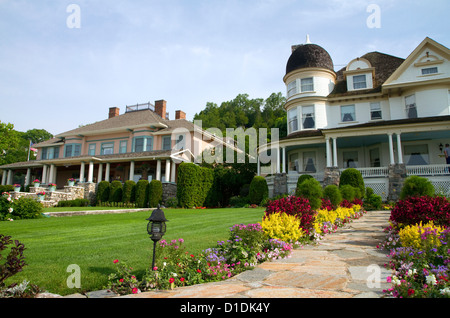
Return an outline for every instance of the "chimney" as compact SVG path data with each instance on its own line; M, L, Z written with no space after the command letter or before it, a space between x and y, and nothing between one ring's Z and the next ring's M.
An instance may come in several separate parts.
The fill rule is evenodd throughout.
M155 101L155 113L162 117L164 119L166 119L166 103L168 103L164 100L158 100L160 101Z
M181 119L186 119L186 113L180 110L177 110L175 114L175 118L176 120Z
M120 114L120 108L116 107L113 107L109 108L109 119L115 117L119 116Z

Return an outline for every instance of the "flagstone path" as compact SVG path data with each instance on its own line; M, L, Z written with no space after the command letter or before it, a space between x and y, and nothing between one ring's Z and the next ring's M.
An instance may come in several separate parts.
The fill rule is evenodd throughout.
M123 296L119 298L380 298L384 296L382 290L390 287L386 280L390 273L384 266L387 261L386 253L375 248L385 237L383 229L388 226L390 211L370 211L361 218L350 223L341 228L335 233L326 235L319 245L308 246L294 250L290 258L261 264L252 270L244 272L232 278L222 282L216 282L180 288L169 291L155 291Z

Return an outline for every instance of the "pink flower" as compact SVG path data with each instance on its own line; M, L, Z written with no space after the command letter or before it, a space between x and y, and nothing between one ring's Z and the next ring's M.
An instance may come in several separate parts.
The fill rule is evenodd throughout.
M175 279L174 281L174 278L170 278L169 281L170 284L174 283Z
M119 279L119 282L123 282L125 280L123 279Z
M156 266L152 269L155 271L158 269Z
M120 260L116 259L112 262L115 264L119 262L119 261Z
M132 293L135 294L139 293L138 292L138 290L136 287L132 289Z

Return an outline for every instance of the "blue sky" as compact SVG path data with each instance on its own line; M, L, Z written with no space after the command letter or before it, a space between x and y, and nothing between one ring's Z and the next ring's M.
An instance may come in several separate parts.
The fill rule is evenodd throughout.
M165 99L172 119L176 110L184 110L190 120L210 102L219 104L231 100L241 93L249 94L250 98L267 98L273 92L286 92L283 80L286 64L291 52L291 45L304 43L308 33L312 42L325 48L330 53L337 71L353 59L368 52L377 51L406 58L427 36L446 46L450 46L450 30L448 16L450 5L448 0L411 1L389 0L334 0L312 1L288 0L113 0L0 0L0 121L12 123L19 132L37 128L56 134L107 118L109 107L120 107L123 114L127 105ZM366 21L372 13L366 10L373 3L380 8L381 28L369 28ZM80 28L68 28L67 21L73 12L66 10L71 3L80 7Z

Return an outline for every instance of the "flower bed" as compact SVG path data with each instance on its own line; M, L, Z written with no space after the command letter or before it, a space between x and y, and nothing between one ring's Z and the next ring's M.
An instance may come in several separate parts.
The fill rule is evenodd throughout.
M389 250L389 263L385 265L393 271L392 276L388 277L388 282L393 285L388 289L384 292L391 296L401 298L433 298L450 297L450 285L449 281L450 265L450 251L449 247L450 231L448 219L449 215L449 203L447 199L440 197L417 197L399 201L391 213L390 226L385 229L386 238L380 248Z
M344 206L333 210L329 210L325 201L320 210L316 211L312 210L307 199L291 196L269 202L262 222L254 224L237 224L231 227L228 241L219 241L215 247L204 250L201 254L195 255L186 250L183 239L169 241L161 240L157 245L155 268L147 271L140 280L131 274L131 268L125 263L114 260L118 267L116 273L110 275L107 288L119 294L127 294L153 290L163 290L209 282L224 280L250 269L263 262L287 258L291 255L293 247L314 242L354 219L360 217L365 213L361 209L361 205L346 202Z

